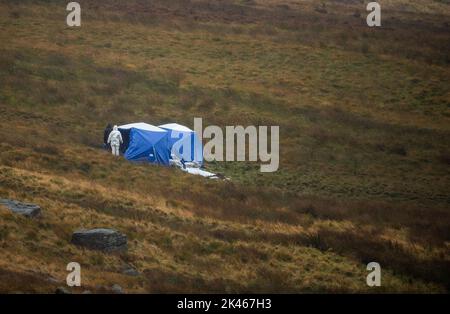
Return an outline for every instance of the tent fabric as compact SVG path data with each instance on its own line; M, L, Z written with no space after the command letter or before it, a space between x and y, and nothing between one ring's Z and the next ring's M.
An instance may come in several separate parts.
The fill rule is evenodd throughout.
M160 128L173 130L183 132L192 132L194 131L185 126L175 123L170 123L166 124L158 126Z
M148 131L155 132L159 132L163 133L166 132L166 131L159 127L147 123L141 122L137 122L139 123L132 123L120 126L118 127L121 129L129 129L134 128L143 130Z
M169 153L167 148L168 146L168 133L167 131L152 125L144 123L135 123L119 126L119 131L123 134L124 140L124 145L126 149L123 156L128 160L133 161L144 161L169 166Z
M175 123L171 123L162 125L158 127L168 131L168 149L170 156L190 162L194 162L200 165L204 164L203 163L203 147L201 142L195 131L192 130L185 126Z

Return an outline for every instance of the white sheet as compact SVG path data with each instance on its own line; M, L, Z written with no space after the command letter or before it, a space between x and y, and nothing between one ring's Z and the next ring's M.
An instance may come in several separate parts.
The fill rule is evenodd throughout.
M212 179L218 179L218 176L217 178L216 174L196 168L187 167L185 168L179 168L182 170L191 174L198 175Z

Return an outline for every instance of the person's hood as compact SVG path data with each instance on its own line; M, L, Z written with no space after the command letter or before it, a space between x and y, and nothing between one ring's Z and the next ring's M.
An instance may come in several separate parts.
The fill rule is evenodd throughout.
M116 125L114 125L113 129L114 131L118 131L118 126Z

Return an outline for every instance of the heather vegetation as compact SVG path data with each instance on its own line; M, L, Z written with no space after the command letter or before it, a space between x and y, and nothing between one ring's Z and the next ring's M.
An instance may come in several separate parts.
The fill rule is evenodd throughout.
M0 292L51 292L65 280L67 262L76 261L82 265L83 288L99 293L104 285L120 284L127 292L449 292L450 195L450 129L449 4L444 1L383 0L383 28L373 29L365 25L365 1L202 0L144 1L82 1L82 27L70 28L65 24L66 8L58 1L0 1L0 197L39 203L44 214L39 219L26 219L0 208ZM155 125L175 121L193 128L193 117L202 117L204 125L280 125L280 167L276 173L261 173L257 162L207 162L206 169L230 177L231 181L215 181L188 175L172 168L132 164L122 159L115 159L102 149L103 129L108 122L121 123L144 121ZM129 251L122 254L106 254L82 249L69 244L74 229L110 226L129 236ZM382 287L370 289L366 284L366 263L377 261L383 268ZM133 277L122 274L123 265L132 265L141 275Z

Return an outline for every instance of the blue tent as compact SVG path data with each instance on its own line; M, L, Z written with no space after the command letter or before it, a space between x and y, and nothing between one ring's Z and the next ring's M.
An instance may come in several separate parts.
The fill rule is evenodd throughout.
M159 127L169 132L168 139L168 150L171 156L190 162L194 162L200 165L204 164L203 163L203 147L201 142L195 131L192 130L182 125L175 123L171 123L167 124L161 125Z
M124 150L124 156L127 160L134 161L144 161L169 166L169 153L167 149L168 145L168 132L158 127L144 123L133 123L130 124L119 126L119 131L121 132L124 142L123 148Z

